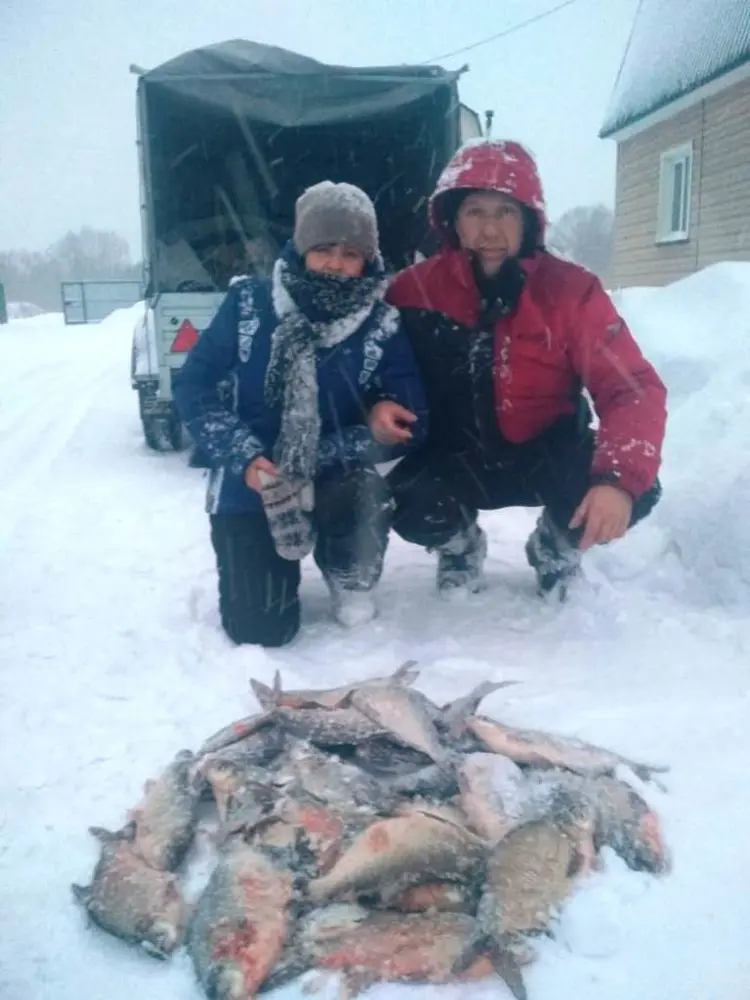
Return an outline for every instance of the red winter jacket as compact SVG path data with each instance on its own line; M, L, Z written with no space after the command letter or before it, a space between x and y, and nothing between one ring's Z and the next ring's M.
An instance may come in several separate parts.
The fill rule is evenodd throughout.
M511 443L522 443L537 436L559 418L577 411L581 383L590 392L600 421L591 477L616 475L621 486L637 498L654 484L660 464L666 421L666 387L648 362L598 279L586 269L540 250L520 262L527 276L516 311L496 321L494 337L494 410L502 436ZM386 298L404 313L417 314L431 323L437 338L431 351L439 362L440 326L473 328L479 320L480 298L467 254L456 246L456 235L441 212L444 193L462 188L502 191L536 212L542 243L546 221L542 189L534 160L519 144L486 141L464 145L445 169L430 203L431 222L447 244L437 255L402 271L392 282Z

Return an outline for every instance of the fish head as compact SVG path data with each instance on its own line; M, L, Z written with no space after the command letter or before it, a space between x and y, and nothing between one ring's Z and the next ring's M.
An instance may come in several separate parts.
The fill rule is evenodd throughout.
M665 839L659 818L654 811L648 809L642 811L634 821L622 825L614 842L615 848L631 870L648 872L652 874L662 875L671 873L673 866L673 860Z
M308 947L314 943L319 943L329 940L334 940L353 928L369 919L371 914L368 909L356 903L334 903L321 907L317 907L304 917L299 923L299 936L304 945Z
M154 957L165 958L171 954L179 945L182 937L182 930L181 925L165 917L161 917L152 922L144 932L140 943L142 948Z
M673 860L665 839L659 818L654 811L649 810L641 819L639 830L643 853L647 855L649 866L647 870L663 874L671 873L673 866Z
M222 960L213 966L209 972L205 985L205 991L209 1000L246 1000L248 994L246 986L244 971L239 963L229 960Z
M207 762L205 773L215 792L218 789L228 794L236 792L242 783L242 767L240 763L230 758L217 755Z
M286 754L287 760L297 768L318 769L324 766L331 760L331 756L318 749L306 740L292 740Z

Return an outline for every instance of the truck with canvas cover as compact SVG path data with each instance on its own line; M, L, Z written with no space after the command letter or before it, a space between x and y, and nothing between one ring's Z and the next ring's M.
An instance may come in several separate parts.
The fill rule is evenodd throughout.
M137 390L145 436L150 447L160 450L181 447L182 429L172 402L172 378L220 305L233 275L270 273L274 260L293 232L295 201L305 188L323 179L356 183L372 197L378 213L383 257L392 272L412 262L428 238L427 199L445 165L460 143L482 134L478 116L459 101L457 73L433 66L347 67L328 65L283 49L236 39L190 51L150 71L138 71L137 116L146 311L134 332L130 383Z

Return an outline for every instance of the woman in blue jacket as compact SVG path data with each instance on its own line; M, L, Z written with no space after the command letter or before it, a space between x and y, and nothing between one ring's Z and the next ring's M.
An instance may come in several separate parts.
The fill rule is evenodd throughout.
M359 187L325 181L306 190L297 201L294 236L275 264L272 279L236 278L213 320L189 354L173 388L176 404L199 448L210 463L207 504L218 571L220 612L224 629L234 642L279 646L291 641L300 627L300 562L310 550L328 585L337 620L346 627L368 621L376 613L371 594L381 574L390 523L391 497L374 464L395 459L426 439L426 405L416 363L396 311L382 300L386 286L374 205Z

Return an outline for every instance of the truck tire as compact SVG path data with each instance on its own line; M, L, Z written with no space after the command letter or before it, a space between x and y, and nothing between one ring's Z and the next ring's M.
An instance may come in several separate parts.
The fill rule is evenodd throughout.
M170 443L173 450L177 452L182 451L185 447L185 437L183 425L172 403L170 418L168 418L168 431Z
M185 439L184 428L173 403L157 405L154 400L155 392L153 388L143 385L138 388L139 409L145 442L148 448L156 452L181 451L185 446Z
M142 420L143 431L146 444L150 449L158 452L162 452L168 450L166 437L164 433L163 422L160 418L153 417L149 417Z

